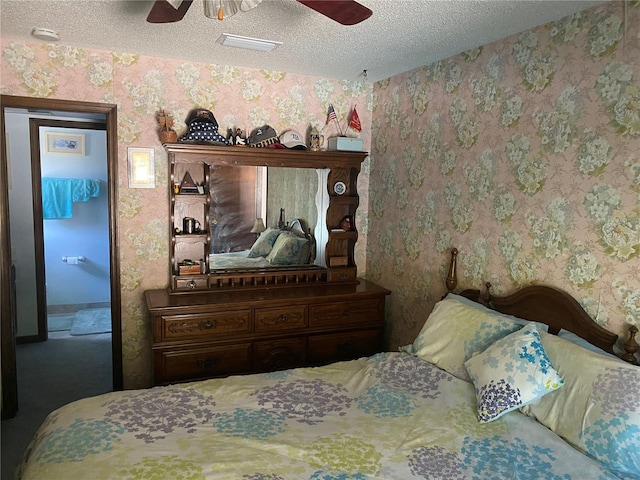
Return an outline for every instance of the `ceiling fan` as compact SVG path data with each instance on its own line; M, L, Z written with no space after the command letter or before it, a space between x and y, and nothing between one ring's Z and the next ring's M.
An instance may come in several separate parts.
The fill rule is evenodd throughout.
M354 0L296 0L300 3L322 14L343 25L354 25L367 19L372 15L372 11ZM168 23L182 20L194 0L155 0L146 20L151 23ZM203 0L205 15L210 18L217 18L221 20L234 14L238 11L247 11L257 6L263 0Z

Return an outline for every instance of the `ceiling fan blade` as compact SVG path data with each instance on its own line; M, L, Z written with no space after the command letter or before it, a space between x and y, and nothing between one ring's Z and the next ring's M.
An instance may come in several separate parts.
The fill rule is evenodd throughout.
M354 0L296 0L303 4L343 25L354 25L367 19L372 15L372 11Z
M147 17L147 22L152 23L167 23L176 22L182 20L194 0L183 0L176 9L168 0L155 0L155 1ZM174 0L173 3L177 3Z

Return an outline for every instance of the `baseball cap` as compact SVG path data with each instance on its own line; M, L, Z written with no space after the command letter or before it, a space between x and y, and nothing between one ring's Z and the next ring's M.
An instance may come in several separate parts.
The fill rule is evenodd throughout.
M264 126L254 129L248 138L247 143L250 147L265 148L281 148L277 133L274 128L268 125L264 125Z
M307 148L302 135L298 132L294 130L289 130L280 134L280 143L287 148L291 149L306 150Z

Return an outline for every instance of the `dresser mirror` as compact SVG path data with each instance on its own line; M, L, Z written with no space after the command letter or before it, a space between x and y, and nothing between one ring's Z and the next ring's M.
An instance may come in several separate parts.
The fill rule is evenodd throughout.
M289 149L248 148L176 143L165 144L170 167L170 196L169 215L171 227L169 231L171 291L177 294L191 291L251 289L327 283L358 284L354 250L358 237L357 225L353 223L359 203L357 180L366 152L304 151ZM348 228L343 226L346 219L351 221Z
M211 165L209 176L209 231L210 235L209 256L209 268L211 272L239 269L247 270L292 267L298 269L302 266L314 268L316 244L312 234L318 218L315 199L318 188L318 176L315 169L253 166ZM281 232L287 233L279 242L277 238ZM278 250L269 256L277 246Z

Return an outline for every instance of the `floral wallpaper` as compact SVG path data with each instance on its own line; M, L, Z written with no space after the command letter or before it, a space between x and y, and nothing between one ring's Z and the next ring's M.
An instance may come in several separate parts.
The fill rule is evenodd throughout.
M458 248L459 288L480 288L490 280L495 294L506 294L526 284L545 284L564 289L574 296L599 324L626 338L628 325L640 326L640 7L638 2L612 2L374 84L367 278L392 290L387 312L389 348L412 342L432 308L446 290L444 284L452 246Z
M312 125L322 129L325 139L338 133L334 121L326 125L328 106L333 103L342 127L355 104L364 128L363 137L365 148L369 149L373 85L359 81L341 81L273 71L255 70L212 64L196 64L173 59L146 57L125 53L84 49L55 44L17 42L3 37L1 41L1 94L118 104L118 214L122 296L123 364L125 389L151 385L150 325L143 298L144 290L167 287L169 280L168 201L168 172L167 157L157 135L156 113L164 108L172 115L179 133L184 132L186 115L194 107L207 108L214 113L223 135L229 127L237 127L250 131L265 124L271 125L278 133L291 128L303 133ZM156 189L128 189L126 152L129 146L156 148ZM368 166L364 165L359 181L363 227L366 223L366 206L368 202ZM366 227L362 228L356 258L362 275L365 271Z
M223 134L229 126L249 130L267 123L280 132L290 127L304 133L309 125L324 127L328 105L333 102L342 125L354 104L361 118L365 148L371 152L359 177L358 243L356 253L359 274L392 290L387 309L388 348L412 342L435 302L442 296L451 247L459 248L459 286L479 288L489 280L500 295L527 284L549 284L571 292L600 324L623 336L629 323L640 326L640 51L640 7L635 1L610 3L376 83L335 80L291 74L63 46L1 39L0 90L3 94L111 103L118 105L118 208L122 295L124 385L129 389L151 385L150 329L142 292L168 285L168 165L157 135L155 113L164 108L171 113L180 132L189 109L197 106L212 110ZM126 155L129 145L156 148L156 189L128 189ZM323 131L325 138L337 134L331 122Z

